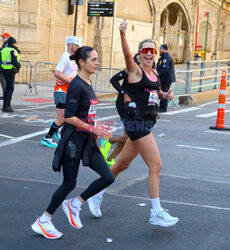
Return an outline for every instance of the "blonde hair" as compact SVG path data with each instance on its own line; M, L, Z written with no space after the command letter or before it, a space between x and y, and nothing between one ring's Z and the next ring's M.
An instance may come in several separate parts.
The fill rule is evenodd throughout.
M156 47L156 42L155 42L150 39L146 39L144 40L139 43L138 50L140 51L141 50L144 43L151 43L155 44L155 49Z

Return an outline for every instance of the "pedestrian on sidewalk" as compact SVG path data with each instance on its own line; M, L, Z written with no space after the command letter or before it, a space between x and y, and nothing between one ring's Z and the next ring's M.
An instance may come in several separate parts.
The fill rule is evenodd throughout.
M60 171L63 167L63 182L53 195L48 207L41 217L39 217L31 227L33 231L49 239L57 239L64 235L54 227L51 221L53 215L57 208L61 205L63 210L67 217L70 224L76 229L83 228L79 215L83 203L92 196L104 189L114 182L114 177L99 149L96 143L96 137L98 136L106 140L111 138L112 134L102 127L98 127L94 126L94 122L96 113L96 106L98 102L96 95L92 87L92 83L90 79L91 74L95 74L99 65L97 52L92 48L87 46L83 46L76 51L70 58L76 61L79 69L78 75L71 82L67 92L65 116L65 123L62 136L57 147L52 165L55 171ZM98 173L100 177L91 183L86 190L77 197L69 200L64 200L75 187L81 158L83 166L88 166L94 171Z
M60 139L60 135L59 130L65 122L64 115L66 103L66 95L69 85L71 81L77 74L77 69L78 71L77 65L75 61L71 61L69 57L75 53L82 45L82 38L71 36L66 38L67 51L64 52L59 61L54 71L54 76L56 79L56 84L54 88L54 101L56 106L57 118L54 122L52 122L49 130L47 134L42 138L41 143L45 146L53 148L57 148L57 143L52 139L53 135L58 140Z
M168 92L170 88L172 83L176 81L174 65L173 59L171 56L168 52L168 48L167 44L162 44L160 47L159 52L161 57L159 59L157 65L157 69L161 83L161 88L163 92ZM160 105L158 111L159 112L167 112L168 102L168 100L167 99L163 99L160 101Z
M6 47L7 47L8 43L7 42L10 36L10 34L9 33L5 33L0 36L3 38L3 43L1 48L0 49L0 53L2 49ZM5 87L6 89L6 84L5 79L2 72L2 68L0 66L0 80L2 88L2 92L4 96ZM0 99L3 99L3 96L1 96ZM1 61L0 63L1 65Z
M14 89L15 76L17 72L18 73L21 66L20 61L20 52L19 50L16 46L17 41L12 37L10 37L7 42L7 46L1 50L1 66L3 75L6 82L6 86L3 97L3 103L2 112L14 112L14 108L11 105L11 101Z

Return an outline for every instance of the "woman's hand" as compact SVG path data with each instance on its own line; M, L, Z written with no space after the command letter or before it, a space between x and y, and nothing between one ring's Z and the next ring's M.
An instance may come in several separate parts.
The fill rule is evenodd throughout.
M100 137L105 140L107 140L111 138L112 138L112 134L108 131L106 130L104 126L99 126L101 127L95 127L93 128L93 132L96 136Z
M124 96L124 104L129 104L131 101L131 99L127 93L125 93Z
M169 91L165 93L165 97L169 100L173 100L174 98L174 94L170 89Z
M125 32L127 28L127 24L126 20L128 19L124 18L123 17L123 21L120 25L119 29L121 34L125 34Z

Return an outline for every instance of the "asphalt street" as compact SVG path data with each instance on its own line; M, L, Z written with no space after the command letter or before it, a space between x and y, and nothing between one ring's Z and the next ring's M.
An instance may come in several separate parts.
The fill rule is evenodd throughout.
M33 233L30 226L45 210L53 193L62 181L62 175L52 172L51 165L54 150L41 145L40 140L49 127L50 122L56 118L55 107L52 102L52 98L34 101L27 101L37 97L28 97L25 105L21 102L16 102L14 106L16 110L13 114L0 113L0 250L16 249L139 249L230 249L229 227L230 221L230 196L229 192L230 182L230 156L229 152L230 144L230 131L209 130L209 126L215 126L216 120L217 102L211 102L195 107L187 106L178 111L171 106L169 112L162 114L153 129L153 133L158 146L163 164L160 180L160 197L163 208L168 209L171 214L180 218L179 224L170 228L163 228L151 225L148 221L151 206L147 189L147 182L148 168L140 156L135 159L129 169L120 175L108 189L105 195L102 207L103 217L97 220L92 217L86 204L84 204L81 213L81 219L84 227L80 230L76 230L70 226L60 207L52 220L54 224L65 235L61 240L50 241ZM114 105L114 99L100 100L97 110L97 121L109 122L113 130L113 136L119 135L123 133L121 124ZM68 197L74 197L82 192L97 175L86 167L80 167L76 188ZM225 125L230 128L230 99L226 104L226 114ZM113 242L107 242L109 237Z

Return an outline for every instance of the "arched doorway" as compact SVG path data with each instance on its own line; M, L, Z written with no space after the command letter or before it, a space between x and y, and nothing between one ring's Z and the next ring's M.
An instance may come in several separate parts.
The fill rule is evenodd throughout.
M171 3L164 9L161 15L160 26L160 43L167 43L168 45L170 54L171 54L177 64L178 63L184 62L187 60L186 55L188 54L186 50L190 50L189 46L187 41L190 40L189 31L190 29L188 20L184 10L178 3Z

